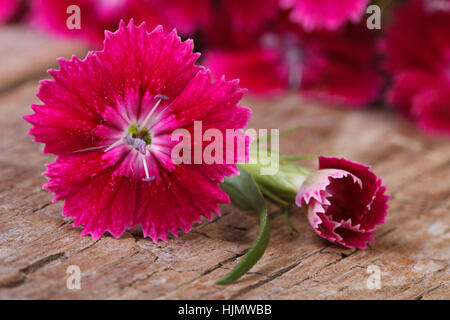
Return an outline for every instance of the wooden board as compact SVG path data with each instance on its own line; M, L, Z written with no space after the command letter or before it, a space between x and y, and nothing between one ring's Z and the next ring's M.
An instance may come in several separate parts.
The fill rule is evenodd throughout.
M80 238L80 228L71 227L71 220L61 216L62 203L51 204L51 195L40 188L47 180L41 176L45 164L54 161L51 155L41 155L42 147L25 134L30 127L21 117L31 112L30 103L39 103L35 97L38 86L37 76L43 74L46 68L55 66L55 57L83 52L83 48L78 45L56 41L23 28L0 29L0 239L0 298L53 299L73 298L81 299L372 299L450 299L449 278L450 234L450 140L426 137L385 107L359 111L339 110L306 103L293 94L275 98L262 99L247 97L243 103L254 110L250 128L288 128L303 123L307 128L281 140L282 151L294 154L315 154L332 153L372 165L375 172L384 179L392 198L387 223L377 229L378 239L366 250L341 249L316 236L299 210L293 210L292 219L299 232L292 232L278 206L270 205L272 237L268 250L251 272L232 285L219 287L213 284L236 265L249 248L258 231L258 221L229 205L222 206L222 217L197 225L191 233L156 244L136 231L127 232L118 240L106 235L96 241L87 236ZM70 265L79 265L81 272L81 290L69 290L66 285ZM368 266L377 266L381 272L381 289L368 289ZM305 164L313 169L314 160Z

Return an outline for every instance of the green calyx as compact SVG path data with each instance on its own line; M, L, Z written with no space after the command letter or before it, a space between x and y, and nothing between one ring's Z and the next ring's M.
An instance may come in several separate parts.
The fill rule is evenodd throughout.
M269 152L258 153L256 148L250 147L250 158L254 157L256 159L256 163L244 163L239 166L245 170L254 178L264 195L271 200L283 205L287 205L294 202L298 190L310 173L308 170L300 166L293 164L291 160L287 160L285 156L278 154L279 164L278 170L275 174L269 175L263 175L261 168L264 166L260 163L267 163L267 161L261 157L271 157L273 152L278 152L270 149Z

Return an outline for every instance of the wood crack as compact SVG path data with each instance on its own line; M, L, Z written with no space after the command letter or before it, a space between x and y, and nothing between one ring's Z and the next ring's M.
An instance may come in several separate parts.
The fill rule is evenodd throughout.
M286 267L279 270L273 274L268 276L264 279L261 280L256 283L246 287L240 290L236 293L232 295L229 299L232 300L257 288L263 285L276 279L284 274L288 272L297 266L304 260L310 257L315 254L320 253L320 251L324 248L321 248L303 256L299 260L292 264Z
M431 288L430 288L414 298L414 300L422 300L424 296L425 296L438 289L443 286L443 283L439 283L439 284Z
M177 288L166 293L161 297L159 298L163 298L168 295L176 291L180 290L190 284L196 281L209 274L226 264L234 261L240 257L246 254L250 248L245 249L239 253L234 255L234 256L227 259L223 260L220 262L201 273L200 276L190 280L182 284Z
M46 265L54 261L62 259L66 256L64 252L58 252L60 253L53 254L49 256L43 258L19 270L21 272L25 274L29 274L36 271L40 269Z
M53 204L52 202L48 202L44 204L39 207L34 209L30 212L35 213L36 213L36 212L44 209L49 206Z
M27 278L23 273L18 272L18 273L13 274L13 275L6 278L1 281L0 282L0 289L4 288L5 289L9 289L20 286L26 282Z
M72 255L73 256L82 252L92 247L100 241L101 241L102 238L100 238L94 241L94 242L83 248L79 250Z
M148 280L149 279L154 275L160 272L163 272L168 270L168 268L163 268L165 269L153 271L147 274L143 277L136 279L120 287L119 290L124 290L125 288L132 287L137 283Z
M211 267L202 273L201 276L204 276L212 272L226 264L227 264L234 261L238 258L244 255L248 252L250 248L247 248L245 249L239 253L235 254L234 256L224 260Z
M58 252L60 253L53 254L40 259L37 261L23 268L19 269L19 271L0 282L0 288L4 288L9 289L20 286L25 283L28 279L27 275L28 275L38 270L55 261L65 259L65 252Z

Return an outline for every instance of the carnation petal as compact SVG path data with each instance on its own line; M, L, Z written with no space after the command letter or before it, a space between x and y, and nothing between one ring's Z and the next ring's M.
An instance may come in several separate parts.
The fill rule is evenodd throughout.
M78 192L67 197L63 209L63 215L70 217L75 218L74 226L84 225L81 235L91 234L94 239L100 238L107 230L116 238L120 237L126 229L132 227L135 208L135 197L136 191L135 182L126 177L118 177L110 174L106 171L101 174L94 179L87 181L80 187ZM103 190L100 195L97 190Z
M348 21L358 22L364 12L369 0L342 0L338 1L332 0L281 0L282 7L292 8L291 17L292 20L301 24L305 29L310 31L315 29L319 29L323 28L331 30L336 30Z
M296 200L297 205L301 206L303 199L307 205L312 198L321 203L324 203L326 200L323 193L330 184L330 179L340 179L349 176L357 184L362 188L362 183L360 179L352 174L344 170L334 169L321 169L310 176L302 185L299 190L297 195Z
M278 49L260 48L252 49L227 50L209 50L205 56L205 65L211 69L217 77L218 76L225 74L235 78L239 78L243 86L247 87L252 92L258 94L276 94L288 87L288 77L289 71L287 67L283 62L283 52Z
M419 128L431 134L434 134L450 136L450 82L447 84L443 84L430 87L422 90L414 96L412 103L412 108L411 112Z
M370 171L370 167L356 162L341 158L342 159L331 157L325 157L321 156L319 159L319 170L328 169L338 169L346 171L357 177L361 180L363 188L365 191L364 193L365 203L370 204L373 200L379 187L378 179L376 175Z
M167 242L167 233L169 232L176 236L178 227L185 232L189 232L192 228L194 222L200 223L202 215L210 220L212 212L220 215L217 205L219 203L229 203L229 196L213 181L209 180L199 173L188 166L184 165L179 165L171 173L165 172L162 180L156 180L151 184L139 182L138 188L136 214L134 221L134 225L141 224L145 236L150 236L155 242L159 239Z

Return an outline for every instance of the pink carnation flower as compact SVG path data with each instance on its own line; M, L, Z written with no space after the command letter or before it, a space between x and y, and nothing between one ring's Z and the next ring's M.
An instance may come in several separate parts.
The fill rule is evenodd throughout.
M106 230L117 238L128 228L141 224L145 236L150 236L155 242L159 239L166 241L168 232L177 236L179 226L185 232L191 230L193 222L200 222L202 216L211 219L213 212L220 216L217 203L229 203L229 198L218 185L226 177L239 172L234 164L174 164L170 156L175 142L171 141L172 131L181 128L193 132L193 121L202 121L203 130L214 127L224 134L226 129L239 129L245 127L250 117L250 110L237 105L244 92L237 87L238 82L221 79L212 84L209 72L202 67L194 65L200 54L192 53L193 41L181 42L175 31L166 35L160 26L148 34L144 23L137 28L132 20L127 27L122 21L116 33L107 32L103 51L91 51L83 61L74 56L71 60L59 59L60 70L49 70L54 80L42 80L38 94L44 105L31 105L35 113L24 118L34 126L28 133L35 136L35 141L45 143L44 153L57 154L56 162L49 165L44 175L51 178L43 187L56 194L53 201L65 200L63 215L75 218L74 226L84 225L82 235L89 234L98 239Z
M215 1L212 10L212 17L209 24L201 29L201 35L204 39L205 44L208 49L221 49L225 48L230 49L244 49L255 44L258 40L262 32L265 31L278 21L281 13L279 9L278 0L228 0L224 1Z
M104 30L116 30L120 19L129 19L133 17L131 8L134 0L121 0L110 2L103 0L39 0L31 0L30 18L32 24L37 27L61 36L78 38L85 40L94 45L100 45L104 38ZM68 29L67 22L72 13L67 12L68 8L73 5L80 7L80 29ZM134 17L137 22L142 22L141 17Z
M320 31L304 34L303 73L300 90L304 96L331 104L354 108L365 107L377 99L383 86L384 80L379 70L376 52L376 33L366 28L365 24L351 25L335 32L327 31Z
M294 0L279 0L283 8L292 8L290 16L292 20L302 25L306 30L310 31L318 29L322 29L335 30L339 28L349 21L354 22L359 22L368 4L369 0Z
M220 1L220 5L217 11L218 15L226 15L230 22L231 27L235 32L244 31L257 31L264 27L269 22L274 20L279 14L279 5L278 0L226 0L224 1Z
M280 92L286 89L289 85L289 74L288 65L283 63L283 54L279 49L262 48L254 48L230 50L210 50L205 56L205 64L217 75L226 73L230 75L234 78L239 78L241 83L247 87L253 94L271 94Z
M167 28L176 28L184 35L191 35L201 25L208 24L212 15L209 0L180 0L172 1L150 0L117 0L113 1L103 0L32 0L31 17L32 23L37 27L45 29L55 34L70 37L77 37L86 40L94 45L100 45L104 38L104 30L116 30L120 19L128 20L132 18L138 23L146 22L150 30L160 24ZM68 29L67 20L70 15L66 9L72 5L76 5L80 8L81 16L81 29Z
M398 8L394 17L394 23L386 32L386 37L381 46L387 55L386 67L393 75L393 84L388 93L388 100L420 128L429 133L450 135L450 103L448 98L450 89L450 0L438 0L430 1L414 0Z
M431 134L442 135L446 135L450 136L450 84L441 84L420 90L420 93L415 94L413 101L413 107L411 111L416 123L417 127Z
M384 223L387 212L389 196L385 195L386 187L381 185L381 180L364 165L344 159L319 157L319 170L311 174L299 189L296 199L297 206L305 207L308 219L315 232L322 237L334 243L350 248L354 247L364 249L368 241L373 241L373 231L377 225Z
M375 52L376 44L375 34L361 25L350 25L340 31L319 31L308 33L294 25L280 23L278 29L263 33L257 37L251 37L245 38L242 34L238 35L239 43L229 42L222 48L214 48L208 51L205 57L205 63L212 71L218 75L225 73L240 79L243 86L249 88L250 92L260 94L273 94L289 88L297 90L305 97L334 105L356 108L363 107L374 101L379 95L383 83L383 79L378 69Z
M154 10L162 19L161 23L164 23L164 27L176 28L182 35L192 35L200 28L208 26L211 22L213 12L212 11L212 4L210 0L172 0L168 1L162 0L137 0L145 3L146 1L152 4L151 10Z

